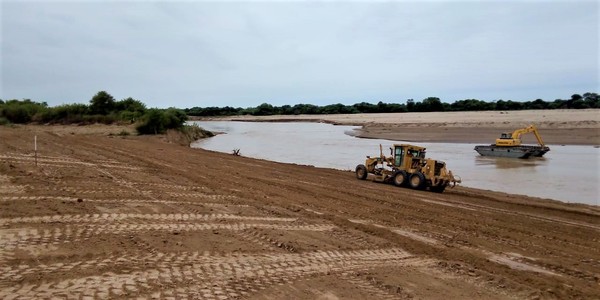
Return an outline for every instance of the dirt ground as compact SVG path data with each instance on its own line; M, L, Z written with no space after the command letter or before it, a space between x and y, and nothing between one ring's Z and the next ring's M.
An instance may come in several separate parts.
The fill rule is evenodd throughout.
M440 194L357 180L352 172L277 163L183 147L159 137L119 136L120 128L91 130L75 127L26 126L14 128L0 127L0 299L45 299L49 298L96 299L141 298L172 299L587 299L600 299L600 208L459 187ZM34 134L38 142L37 167L33 149Z
M544 142L551 145L600 145L600 109L585 109L583 110L546 110L500 111L398 113L366 114L312 115L278 116L241 116L210 118L198 118L198 120L226 120L249 121L299 121L324 122L342 125L354 125L363 127L357 136L361 137L418 142L449 142L490 144L495 142L502 132L509 132L534 124L539 130ZM538 143L532 134L522 135L524 143Z

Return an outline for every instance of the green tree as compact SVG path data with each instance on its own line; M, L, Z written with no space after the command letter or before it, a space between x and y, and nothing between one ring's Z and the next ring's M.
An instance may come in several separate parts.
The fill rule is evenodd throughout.
M295 115L302 114L317 114L318 112L319 107L311 104L297 104L292 107L294 116Z
M583 94L584 100L587 106L591 108L600 108L600 96L596 93L592 93L588 92Z
M507 110L522 110L523 108L523 104L521 102L511 101L513 100L509 100L506 102L507 108Z
M111 95L104 91L99 91L90 101L90 110L92 114L107 115L115 110L115 99Z
M557 99L554 100L554 101L548 104L548 109L559 109L566 108L567 102L567 100Z
M274 108L272 105L267 103L263 103L257 107L256 108L253 114L254 115L260 116L269 115L273 115L274 113Z
M47 104L44 102L40 103L29 100L31 99L18 100L14 99L12 100L8 100L0 106L0 116L9 121L13 123L27 123L31 122L34 115L47 109Z
M536 99L536 100L530 103L527 106L528 109L545 109L548 107L548 103L544 101L541 99Z
M146 109L146 105L140 101L134 99L130 97L127 98L120 101L116 102L114 106L115 110L120 111L140 112L143 113Z
M187 119L187 115L181 110L174 108L169 108L163 112L163 116L164 126L167 129L174 129L181 128L184 124Z
M444 107L440 99L436 97L429 97L423 100L423 111L444 111Z
M134 99L130 97L125 99L115 102L115 110L119 112L120 119L126 121L133 123L145 114L146 108L145 104L140 101Z
M408 99L406 103L406 107L408 112L413 112L415 108L415 104L414 99Z
M377 112L377 106L370 103L365 102L361 102L361 103L354 104L353 106L355 110L361 113L373 113Z
M164 110L154 108L147 110L141 121L136 128L139 134L157 134L164 133L168 129L177 129L182 128L188 116L182 110L171 108Z
M507 110L508 108L506 101L502 100L497 100L495 104L495 110Z

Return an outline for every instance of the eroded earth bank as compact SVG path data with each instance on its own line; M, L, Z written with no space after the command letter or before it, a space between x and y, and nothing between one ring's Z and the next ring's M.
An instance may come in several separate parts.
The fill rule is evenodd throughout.
M459 187L437 194L357 180L351 172L277 163L189 148L165 142L159 137L112 136L55 130L50 127L0 127L0 299L67 297L78 299L104 299L140 297L174 299L375 299L437 298L498 299L600 298L600 207L565 203ZM33 135L38 138L37 168L33 154Z

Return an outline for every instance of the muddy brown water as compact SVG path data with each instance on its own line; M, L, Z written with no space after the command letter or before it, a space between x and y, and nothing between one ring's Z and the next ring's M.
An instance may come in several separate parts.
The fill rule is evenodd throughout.
M476 144L456 143L417 143L427 148L427 157L445 161L449 169L462 178L462 186L551 199L567 202L600 205L600 149L592 146L571 146L549 145L551 150L545 157L522 160L518 159L481 157L473 149ZM321 123L270 123L218 121L214 122L193 122L208 130L226 133L193 143L192 147L228 153L238 148L243 156L287 163L291 163L344 170L354 170L357 164L363 163L366 155L379 156L379 144L383 146L385 155L389 155L389 148L392 144L404 142L384 140L355 138L352 134L360 127L352 126L337 126Z

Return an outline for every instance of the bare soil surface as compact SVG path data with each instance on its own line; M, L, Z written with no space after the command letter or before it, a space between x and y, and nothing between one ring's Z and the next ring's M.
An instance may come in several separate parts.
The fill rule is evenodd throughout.
M198 118L198 120L225 120L274 122L279 121L289 121L324 122L335 124L362 126L358 137L421 142L443 142L476 143L490 144L495 142L502 132L511 132L517 129L533 124L538 128L545 144L574 145L600 145L600 109L586 109L584 110L540 110L506 111L448 112L400 113L363 114L313 115L279 116L242 116L211 118ZM523 135L524 143L537 143L533 134Z
M349 172L278 163L189 148L167 142L164 137L108 136L106 131L84 134L76 128L31 126L14 128L0 127L0 299L35 299L62 298L93 299L143 298L170 299L600 299L600 207L560 202L459 187L438 194L358 180ZM37 167L33 150L34 134L38 140ZM119 128L107 130L119 134Z

